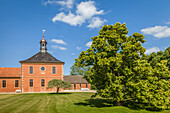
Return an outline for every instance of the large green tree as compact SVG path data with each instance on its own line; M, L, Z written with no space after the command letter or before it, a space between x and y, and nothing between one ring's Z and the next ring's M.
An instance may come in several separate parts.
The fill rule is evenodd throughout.
M99 35L91 38L93 41L91 47L86 51L82 51L79 56L80 57L75 59L76 61L75 65L79 67L90 66L89 72L91 73L87 75L89 82L96 86L97 90L97 94L103 97L107 98L111 98L116 101L118 105L125 104L128 100L135 104L140 102L139 107L145 108L156 109L166 109L169 107L170 97L169 99L170 93L170 82L167 78L170 76L170 72L166 66L167 61L163 61L159 63L153 68L147 60L142 60L141 57L145 56L145 49L141 44L145 42L143 34L137 33L133 33L132 36L127 36L128 32L127 28L125 24L117 23L113 25L105 25L99 30Z
M56 91L57 95L59 91L59 88L70 88L71 86L71 84L62 80L56 79L52 79L52 80L48 82L48 85L47 89L51 88L55 88L56 86L57 89L57 93Z

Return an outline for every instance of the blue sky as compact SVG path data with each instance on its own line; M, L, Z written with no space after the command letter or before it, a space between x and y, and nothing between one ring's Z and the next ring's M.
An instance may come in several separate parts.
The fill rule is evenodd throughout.
M19 61L27 59L35 54L40 51L39 48L40 47L39 42L43 37L42 30L46 30L45 33L45 38L48 42L47 47L48 51L55 57L60 60L65 62L64 69L64 75L68 75L71 67L82 50L86 50L90 45L91 37L98 35L99 30L101 26L107 24L109 25L118 22L122 23L126 23L129 31L129 35L135 32L141 33L145 35L146 43L142 45L147 49L146 54L150 54L152 52L163 51L170 46L170 0L113 0L47 0L0 0L0 36L1 42L0 51L0 67L20 67Z

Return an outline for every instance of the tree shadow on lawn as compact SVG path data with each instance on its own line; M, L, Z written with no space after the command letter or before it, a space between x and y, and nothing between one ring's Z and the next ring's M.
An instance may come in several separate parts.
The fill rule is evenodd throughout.
M64 93L66 92L58 93L58 94L54 92L52 93L31 93L34 95L68 95L73 93L68 92Z
M116 102L117 101L114 101L110 99L96 98L94 99L87 99L83 101L85 102L73 103L76 105L80 105L94 107L102 108L103 107L111 107L118 106ZM151 109L143 107L146 105L144 104L138 103L134 103L129 101L120 106L123 106L129 108L133 110L141 110L145 108L145 110L152 111L156 111L158 112L162 110L158 109Z
M76 105L81 105L88 106L89 105L91 107L96 107L100 108L105 107L113 107L114 105L113 101L111 100L99 98L95 98L97 99L89 99L83 100L86 102L73 103Z
M54 92L55 93L48 93L48 95L64 95L73 94L69 92L64 93L62 92L63 93L58 93L58 94Z

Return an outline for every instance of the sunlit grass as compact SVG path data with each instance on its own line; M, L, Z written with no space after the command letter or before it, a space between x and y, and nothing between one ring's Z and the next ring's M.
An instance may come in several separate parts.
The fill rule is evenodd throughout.
M57 95L52 93L40 93L38 94L7 94L9 95L1 94L0 97L0 113L22 113L20 112L24 113L158 113L156 112L155 111L139 110L131 109L126 107L120 106L114 106L112 102L110 102L106 99L101 98L97 97L93 99L90 99L91 95L95 93L61 93ZM170 113L170 111L160 111L159 113Z

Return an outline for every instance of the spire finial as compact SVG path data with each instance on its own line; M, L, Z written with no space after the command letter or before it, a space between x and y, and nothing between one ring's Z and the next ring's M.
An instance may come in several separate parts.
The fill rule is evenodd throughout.
M44 34L45 30L41 30L43 31L43 37L44 39Z

